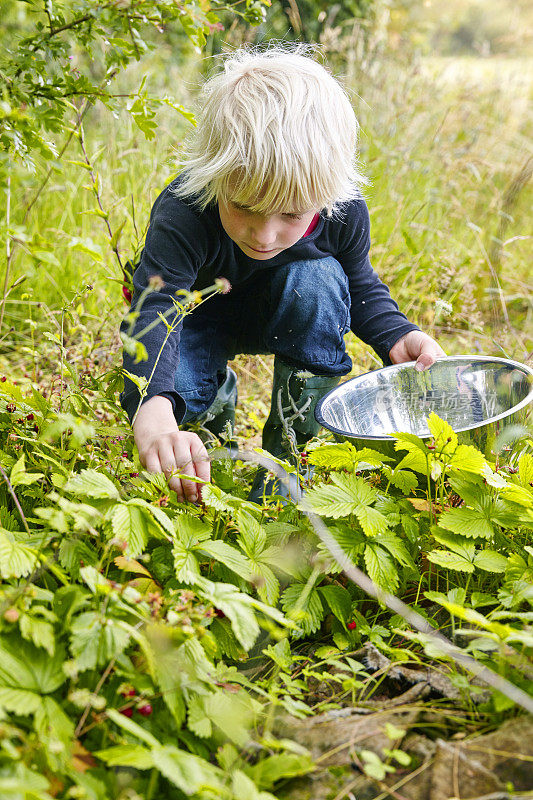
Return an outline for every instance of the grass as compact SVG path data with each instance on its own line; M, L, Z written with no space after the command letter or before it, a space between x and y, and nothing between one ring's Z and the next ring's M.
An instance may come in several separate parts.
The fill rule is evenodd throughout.
M436 337L449 353L503 354L525 362L530 354L532 310L528 282L530 242L528 219L532 192L527 180L531 170L526 132L530 123L531 63L525 59L423 58L411 63L383 55L376 62L344 68L361 126L360 156L371 183L366 192L372 220L372 261L407 315ZM14 247L10 279L25 279L9 296L3 330L3 357L26 372L24 348L42 340L42 333L58 320L61 307L87 283L93 287L78 305L77 321L66 323L67 341L73 353L87 335L96 346L118 353L117 327L125 309L117 281L121 276L103 220L94 215L95 203L87 171L72 163L84 159L74 139L28 214L23 240ZM114 231L123 226L118 246L124 261L141 246L153 200L176 172L176 151L189 123L170 109L160 113L157 138L147 142L126 113L114 116L98 105L87 113L84 124L87 153L99 177L101 201ZM267 408L272 359L242 357L237 360L244 412L239 418L250 434L257 431ZM168 54L157 53L149 70L148 89L154 93L172 92L174 99L190 108L196 84L193 65L185 77L177 66L165 72L161 68ZM25 209L35 195L43 174L28 176L21 171L11 177L11 226L23 226ZM378 365L377 357L351 334L347 339L356 374ZM123 78L119 91L137 86L142 77L135 66Z

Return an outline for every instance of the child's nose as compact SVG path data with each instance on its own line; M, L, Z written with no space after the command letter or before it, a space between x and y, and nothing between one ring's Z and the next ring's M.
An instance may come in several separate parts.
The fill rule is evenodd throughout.
M252 232L254 242L260 247L266 249L271 245L275 243L277 236L276 220L272 218L263 218L255 221Z

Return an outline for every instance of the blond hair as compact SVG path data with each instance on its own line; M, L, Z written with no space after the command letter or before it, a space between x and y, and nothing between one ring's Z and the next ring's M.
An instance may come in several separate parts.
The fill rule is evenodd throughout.
M260 213L288 212L326 209L329 216L347 201L361 197L361 188L367 181L358 171L356 155L358 124L348 96L340 84L323 66L307 55L309 48L304 46L288 49L276 46L263 51L241 48L225 58L223 71L210 78L204 85L197 117L197 127L185 143L181 163L183 170L175 193L182 198L195 196L195 203L202 211L214 201L235 202Z

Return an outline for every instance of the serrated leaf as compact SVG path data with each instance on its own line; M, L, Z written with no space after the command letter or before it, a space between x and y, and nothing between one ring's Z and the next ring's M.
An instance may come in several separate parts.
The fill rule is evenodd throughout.
M315 632L319 628L324 616L324 609L318 592L316 588L309 589L308 584L294 583L287 588L283 593L282 598L282 607L284 611L290 618L295 620L301 630L299 636L308 635ZM294 638L299 638L297 634Z
M4 634L0 642L0 686L10 690L26 690L40 694L48 694L59 688L67 679L62 667L65 657L64 648L58 647L53 657L31 643L23 640L16 634Z
M309 453L309 463L323 468L335 470L344 470L353 471L358 463L363 462L374 465L378 465L391 460L390 458L368 448L358 450L349 442L334 444L325 444L313 449Z
M475 566L492 573L504 573L507 566L507 558L498 552L491 550L481 550L474 558L474 562Z
M457 436L449 424L449 423L442 419L435 413L431 412L427 418L428 428L434 439L436 449L439 453L450 454L456 449L458 442Z
M280 583L269 566L265 562L251 560L249 564L250 572L250 579L256 587L258 594L262 601L275 606L279 597Z
M318 591L327 604L330 610L341 623L346 627L346 622L350 620L351 616L351 609L352 601L349 592L343 587L330 585L318 587Z
M276 782L282 779L288 779L309 773L315 768L314 763L310 755L306 753L295 753L285 752L268 756L253 766L247 768L247 772L257 784L267 789L273 788Z
M71 626L71 650L80 671L108 664L111 659L120 655L129 643L130 637L129 633L121 628L112 618L104 618L97 612L89 611L78 615L74 619Z
M236 637L245 650L249 650L255 642L259 633L259 626L254 613L249 603L250 598L237 590L233 585L203 581L200 585L205 587L204 591L214 606L222 611L229 619Z
M474 571L474 566L472 562L468 561L464 558L456 553L443 550L432 550L427 555L428 560L439 565L449 569L471 573Z
M53 656L55 651L55 642L54 627L49 621L41 620L27 614L23 614L19 621L19 626L22 637L27 640L32 642L38 647L42 647L48 652L50 656Z
M455 470L460 470L476 474L481 475L486 464L486 460L481 452L471 445L459 445L449 462L449 466Z
M119 727L143 742L152 748L159 746L159 741L147 730L115 709L109 707L106 711L106 716Z
M198 551L207 555L215 559L246 580L250 580L251 575L250 571L249 560L238 550L225 542L221 540L209 540L201 543L198 547Z
M0 529L0 574L4 579L21 577L29 575L35 567L37 562L37 551L33 548L16 541L12 532L4 529Z
M152 750L153 763L162 775L185 794L189 796L197 793L204 789L210 789L215 792L221 789L222 779L222 772L204 759L170 745L161 746L159 745Z
M207 715L204 705L204 698L196 694L191 700L188 705L187 718L187 726L195 735L202 738L206 738L212 736L212 726L211 721Z
M391 470L387 465L384 465L383 472L391 483L405 495L410 494L418 485L418 478L414 473L408 470L400 469Z
M12 468L10 476L10 481L13 487L20 485L30 485L44 477L44 473L26 473L25 458L23 453Z
M93 755L106 763L109 767L115 767L119 766L126 767L131 767L142 770L147 769L151 769L154 765L150 750L140 745L132 744L124 744L100 750L93 751Z
M518 477L521 485L528 489L533 482L533 455L529 453L523 453L520 457L518 465Z
M105 499L120 499L119 491L108 477L94 469L86 469L70 478L64 486L64 490L84 497L89 497Z
M484 538L486 539L494 537L494 530L489 520L479 510L467 508L454 508L446 510L442 513L439 519L439 527L447 529L457 534L471 538Z
M371 540L369 540L364 549L364 559L367 572L370 578L381 588L393 593L398 588L399 582L398 573L391 556L386 550Z
M360 505L355 508L355 514L364 532L368 536L375 536L386 531L388 528L388 522L385 516L371 506Z
M146 517L146 513L137 506L124 503L121 503L114 506L111 512L111 522L114 538L127 543L126 554L130 557L135 557L139 555L144 551L149 537Z

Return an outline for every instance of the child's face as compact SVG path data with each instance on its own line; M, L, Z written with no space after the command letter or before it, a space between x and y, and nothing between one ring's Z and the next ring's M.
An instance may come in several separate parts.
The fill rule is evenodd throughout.
M228 235L239 247L245 254L257 260L269 260L297 242L303 235L313 220L316 210L296 211L292 213L278 213L269 215L253 212L246 208L230 201L224 202L220 200L218 204L220 217L224 229Z

